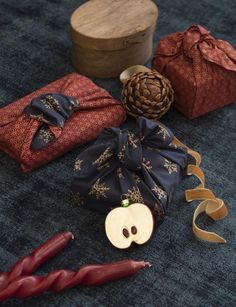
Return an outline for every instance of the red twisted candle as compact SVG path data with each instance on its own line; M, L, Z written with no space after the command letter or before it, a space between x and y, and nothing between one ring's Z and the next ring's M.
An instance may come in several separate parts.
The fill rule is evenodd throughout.
M33 273L37 268L50 258L51 258L55 255L66 246L71 239L73 239L73 234L70 232L66 232L54 236L41 245L30 254L24 257L18 261L14 265L9 272L0 273L0 291L7 287L10 282L19 277L25 275L29 275Z
M15 297L18 298L22 298L39 294L45 291L51 291L58 292L64 290L64 289L73 287L78 284L87 285L99 285L114 280L130 276L134 274L141 269L151 265L147 262L130 260L125 260L108 264L86 265L82 267L79 271L59 270L52 272L45 276L36 276L38 275L31 276L19 277L6 287L0 294L0 301Z

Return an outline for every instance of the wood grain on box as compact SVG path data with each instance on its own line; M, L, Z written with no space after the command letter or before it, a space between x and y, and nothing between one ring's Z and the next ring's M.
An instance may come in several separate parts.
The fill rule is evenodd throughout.
M123 70L129 66L137 64L145 64L151 55L152 49L152 40L158 14L158 9L154 2L150 0L118 0L114 1L106 0L91 0L80 6L71 16L72 59L74 65L79 72L88 76L99 77L111 77L118 76Z

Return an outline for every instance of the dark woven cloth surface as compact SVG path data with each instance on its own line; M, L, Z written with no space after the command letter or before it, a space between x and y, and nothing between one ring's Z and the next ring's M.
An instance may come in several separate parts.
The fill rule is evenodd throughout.
M71 230L75 235L75 240L62 252L43 266L38 272L44 274L52 270L62 268L76 269L84 263L107 262L125 258L143 259L148 260L154 265L150 268L142 271L132 278L122 280L98 287L77 287L59 294L47 293L38 297L21 300L9 300L0 306L58 306L195 306L236 306L236 259L235 228L236 212L235 203L236 165L235 161L236 137L235 103L194 120L188 120L172 108L162 121L186 144L202 153L203 161L202 165L206 175L207 187L213 189L218 196L224 199L229 209L229 217L216 223L202 216L198 221L199 225L222 235L229 241L226 245L218 245L203 243L196 240L191 231L192 214L198 202L188 205L184 199L184 190L197 184L193 178L186 178L179 187L169 208L167 218L155 232L151 241L147 245L123 251L114 249L105 237L104 228L104 216L75 206L71 198L70 189L73 165L76 157L82 148L79 148L31 174L22 174L18 164L4 153L0 152L0 268L4 271L9 269L16 260L26 254L54 234L62 231ZM69 16L84 1L42 0L37 1L25 0L0 0L0 108L19 98L74 70L70 58L71 44L69 36ZM155 38L155 45L161 36L174 32L183 30L193 24L200 24L212 31L212 35L227 40L236 47L235 29L236 25L236 2L232 0L181 0L177 1L165 0L158 2L160 13ZM120 98L121 85L118 79L94 79L96 83L105 88L115 97ZM130 118L126 124L131 125Z

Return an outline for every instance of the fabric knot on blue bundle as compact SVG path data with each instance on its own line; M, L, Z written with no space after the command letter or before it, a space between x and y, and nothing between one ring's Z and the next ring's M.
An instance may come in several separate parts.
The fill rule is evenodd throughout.
M136 127L132 131L124 129L114 128L105 128L95 143L79 154L75 163L72 190L78 203L90 209L106 213L115 207L119 207L123 198L129 199L131 203L144 203L161 219L166 213L166 209L172 198L173 193L182 178L185 167L187 163L187 153L185 148L176 146L172 142L174 138L173 134L169 129L159 122L153 122L143 117L139 117L136 123Z
M31 147L34 149L40 149L47 145L60 136L62 132L62 128L64 127L65 123L73 113L79 109L80 104L78 100L72 97L66 95L54 93L47 93L39 96L33 99L30 104L25 108L23 112L31 118L35 119L41 122L42 124L36 133L33 140Z

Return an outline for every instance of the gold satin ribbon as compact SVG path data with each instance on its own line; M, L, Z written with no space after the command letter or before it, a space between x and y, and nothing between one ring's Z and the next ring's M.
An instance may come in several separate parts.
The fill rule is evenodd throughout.
M196 176L200 182L198 186L193 189L189 189L185 191L185 195L187 202L191 202L194 200L202 200L202 202L198 205L193 214L192 227L193 232L198 239L210 242L221 243L226 243L226 240L224 238L213 232L206 231L201 229L197 226L196 221L197 217L202 213L206 214L214 220L219 220L224 218L228 213L227 207L225 205L223 200L216 197L213 192L205 187L205 177L203 172L200 167L201 159L201 155L195 151L194 151L178 140L179 139L174 138L172 142L175 145L186 148L189 155L191 155L195 160L195 164L189 164L187 167L187 174Z

